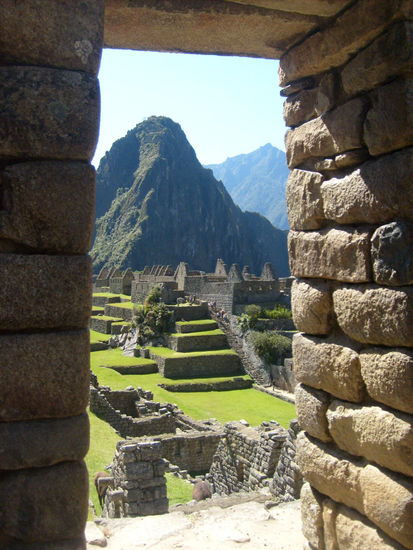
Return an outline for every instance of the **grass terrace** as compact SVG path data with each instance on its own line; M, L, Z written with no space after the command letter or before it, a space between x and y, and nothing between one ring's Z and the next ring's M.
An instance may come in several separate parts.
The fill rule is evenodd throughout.
M131 300L131 296L129 295L120 294L116 294L108 292L98 293L100 292L95 292L94 291L93 296L100 297L107 297L109 298L118 297L123 300L129 301Z
M106 342L110 339L112 335L110 334L106 334L94 331L95 330L90 330L90 343Z
M224 334L222 330L220 329L217 329L213 330L199 332L181 333L172 333L171 336L179 338L183 338L181 337L187 338L203 336L218 335L222 335Z
M179 358L186 357L193 357L209 355L238 355L234 350L230 349L217 350L205 351L185 352L185 353L175 351L165 347L149 347L150 353L156 355L164 357L175 357Z

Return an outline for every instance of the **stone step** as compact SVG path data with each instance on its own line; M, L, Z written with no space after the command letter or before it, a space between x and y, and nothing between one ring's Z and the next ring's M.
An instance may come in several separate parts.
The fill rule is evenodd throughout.
M175 312L175 321L189 321L207 319L209 315L208 306L207 302L203 302L199 304L169 305L168 308Z
M201 319L203 320L191 321L179 321L175 323L176 332L178 333L185 334L194 332L209 331L214 330L218 328L216 321L209 319Z
M178 334L171 334L168 338L168 346L174 351L186 353L186 352L218 350L228 348L228 345L226 336L220 329L216 329L213 333L209 331L184 334L176 333Z
M150 353L151 357L158 364L159 372L167 378L193 378L197 377L202 378L236 375L241 373L241 365L240 360L237 354L231 350L218 350L204 353L200 352L186 353L182 353L174 352L166 348L150 348Z
M120 296L114 295L107 295L106 293L102 294L98 293L94 293L92 299L92 304L95 306L104 306L108 303L118 303L121 301Z
M107 303L105 306L105 315L107 316L116 317L122 320L131 321L133 316L133 306L131 302L121 302L119 303Z
M117 318L113 317L103 316L93 316L90 320L90 328L95 331L105 334L111 334L111 327L112 323L122 321L122 319Z

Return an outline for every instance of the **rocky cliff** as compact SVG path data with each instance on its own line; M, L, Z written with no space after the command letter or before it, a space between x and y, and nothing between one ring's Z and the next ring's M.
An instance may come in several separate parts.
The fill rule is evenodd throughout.
M180 261L188 262L191 267L210 271L214 269L217 256L223 258L226 263L248 264L254 271L260 272L265 261L271 261L279 275L287 275L289 271L285 232L276 229L264 217L254 213L244 213L234 203L222 183L215 180L212 171L202 167L179 125L166 117L150 117L113 144L112 148L101 161L97 174L96 221L96 234L91 254L97 271L103 265L116 265L141 269L147 264L176 264Z

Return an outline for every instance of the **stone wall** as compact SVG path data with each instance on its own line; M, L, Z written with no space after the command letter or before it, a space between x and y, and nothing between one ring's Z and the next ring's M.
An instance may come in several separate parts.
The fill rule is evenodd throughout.
M300 384L296 393L297 415L304 432L297 439L298 463L309 484L303 494L303 517L310 548L319 548L413 548L413 435L412 431L413 409L413 273L411 257L413 236L413 100L413 24L412 2L376 2L369 0L356 2L324 29L313 34L283 55L280 64L280 81L285 99L284 116L289 129L286 136L287 158L291 172L286 189L290 224L289 247L291 271L297 278L292 287L292 306L295 323L301 334L294 336L293 351L295 375ZM312 517L317 527L311 527Z
M221 494L229 494L233 492L256 490L263 487L268 487L277 465L282 448L288 433L275 421L263 423L259 429L250 427L240 422L230 422L225 425L224 435L219 445L207 478L213 488L213 492Z
M90 387L90 410L107 422L123 437L136 437L140 436L160 434L169 432L174 433L176 429L174 417L168 409L160 410L158 414L152 416L149 412L147 416L138 417L138 407L134 408L136 413L134 416L123 413L109 402L110 396L108 395L109 391ZM119 405L124 410L130 403L128 398L123 406ZM116 402L119 402L122 396L116 395Z
M300 491L303 484L303 477L296 461L296 439L300 431L300 427L296 419L291 421L284 444L282 448L280 456L270 487L271 493L279 500L285 502L298 499L300 498Z
M166 482L165 475L166 464L162 456L162 447L160 442L140 441L142 442L118 441L115 456L111 467L112 481L106 492L102 516L111 518L132 517L162 514L168 512L168 504Z
M165 434L152 438L162 443L162 457L167 459L171 463L194 474L205 473L210 469L213 459L222 436L222 431L205 431L199 432L192 429L190 432L175 434Z
M88 450L89 427L86 412L89 387L89 359L88 326L91 307L91 263L88 256L93 230L95 173L91 163L98 134L100 101L97 76L103 39L104 2L99 0L76 2L13 2L2 0L0 6L0 304L1 468L0 492L1 508L0 548L40 547L45 548L85 548L83 533L88 511L88 474L83 460Z

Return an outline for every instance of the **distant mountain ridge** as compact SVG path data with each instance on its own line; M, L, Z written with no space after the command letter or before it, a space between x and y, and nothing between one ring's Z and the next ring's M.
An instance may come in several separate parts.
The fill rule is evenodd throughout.
M202 167L179 124L165 117L150 117L114 143L112 147L101 160L97 173L96 210L96 235L91 253L96 272L104 265L142 269L145 265L168 264L175 266L181 261L188 262L192 268L213 272L218 256L228 264L250 265L251 270L259 274L265 262L271 261L279 276L289 275L286 233L273 227L267 219L257 213L244 213L234 203L222 183L215 180L212 171Z
M283 229L289 229L286 202L286 183L289 173L285 153L268 143L253 152L232 157L220 164L205 165L212 170L216 179L221 180L234 201L242 210L258 212L266 217L276 227Z

